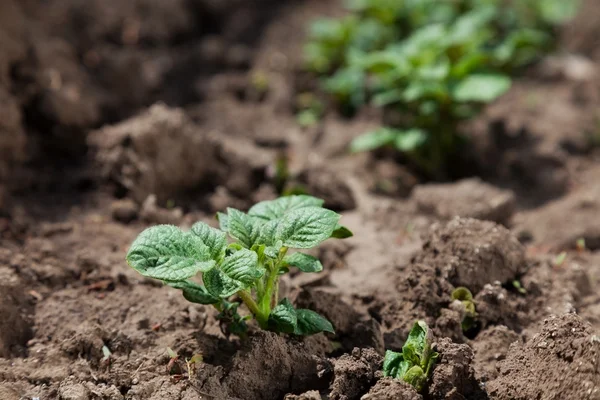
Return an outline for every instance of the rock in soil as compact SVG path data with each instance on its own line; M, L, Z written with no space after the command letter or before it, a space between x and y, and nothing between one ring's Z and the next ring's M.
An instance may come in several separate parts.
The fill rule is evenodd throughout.
M440 270L442 276L455 286L463 286L468 288L474 295L482 289L485 284L498 281L502 283L514 280L518 274L525 270L525 249L508 229L492 222L466 218L456 218L445 224L435 224L426 237L422 252L417 255L414 261L432 266Z
M600 399L600 391L598 387L600 358L600 339L594 335L589 324L575 314L565 314L561 316L551 316L543 321L540 331L524 344L514 343L510 346L506 360L502 361L498 364L499 377L488 383L487 388L491 400L518 400L541 399L555 400L570 399L585 399L596 400Z
M5 267L0 267L0 357L9 358L15 355L24 355L27 342L33 336L32 327L32 322L29 317L31 310L25 299L25 292L18 276L9 269Z
M411 385L401 380L386 377L379 380L371 389L368 393L360 398L360 400L422 400L423 398Z
M376 372L380 371L382 367L383 359L381 355L372 349L363 349L355 348L351 354L344 354L334 362L334 377L329 398L332 400L358 400L369 388L375 378Z
M436 350L440 355L437 363L434 368L428 388L428 398L435 400L448 399L446 400L473 399L485 398L477 382L472 364L474 356L472 348L465 344L457 344L446 338L439 340L435 346Z
M514 212L516 202L514 192L507 190L503 190L482 181L478 178L461 180L455 183L419 185L413 189L412 197L417 204L418 209L422 212L434 215L442 219L450 219L457 216L461 217L488 220L501 224L506 225Z

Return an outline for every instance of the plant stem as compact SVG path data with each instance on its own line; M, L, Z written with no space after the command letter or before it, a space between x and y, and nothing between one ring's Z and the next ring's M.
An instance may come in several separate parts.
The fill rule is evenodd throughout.
M259 324L263 330L266 325L266 321L268 317L267 313L266 317L252 297L250 293L244 290L242 290L236 293L239 296L250 311L255 317Z

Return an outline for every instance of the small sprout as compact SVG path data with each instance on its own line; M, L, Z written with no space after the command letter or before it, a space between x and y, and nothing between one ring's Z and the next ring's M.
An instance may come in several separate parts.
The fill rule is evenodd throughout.
M458 287L452 292L451 297L453 300L457 300L461 302L464 307L465 311L465 315L461 324L464 332L468 331L475 326L476 319L477 315L474 301L473 300L473 296L469 289L462 287Z
M171 376L171 380L175 383L181 381L184 377L184 372L180 362L178 354L169 347L167 347L166 350L167 353L170 358L168 363L166 369L167 374Z
M173 350L169 347L168 348L167 346L166 351L168 355L171 359L175 359L178 358L178 354Z
M112 354L109 348L105 345L102 347L103 357L101 360L101 364L106 367L110 367L111 359Z
M196 354L191 357L191 358L186 360L187 369L188 373L188 378L192 377L195 373L197 368L197 365L203 363L203 356L200 354Z
M424 321L418 321L412 328L406 341L402 348L402 352L386 351L383 366L383 375L403 380L415 387L418 392L422 392L432 371L432 369L440 354L432 350L432 342L433 336L427 325Z
M308 92L299 94L296 98L296 111L297 109L296 120L301 127L309 127L317 124L324 112L324 106L318 98L312 93Z
M323 268L319 260L311 255L299 252L288 254L289 249L310 249L330 238L346 238L352 236L352 232L339 224L340 215L323 207L324 200L305 195L283 197L256 204L246 213L229 207L226 213L217 213L220 230L201 222L194 224L188 233L172 225L159 225L144 230L133 243L127 255L127 263L142 275L163 281L166 285L182 290L184 296L189 302L213 305L218 311L224 332L244 337L247 330L246 321L253 317L262 329L303 336L324 332L335 333L332 324L316 312L306 309L295 309L287 299L279 300L279 278L293 267L307 273L320 272ZM243 303L251 314L243 317L238 312L238 307ZM201 273L203 286L190 279ZM227 235L233 240L228 244ZM229 301L234 296L237 301Z
M262 93L262 94L266 93L269 89L269 81L268 77L266 73L260 70L254 71L251 75L250 82L253 89L258 93Z
M553 266L556 267L561 267L565 261L567 256L567 253L564 251L557 255L553 261Z
M513 280L512 283L513 287L520 293L522 294L526 294L527 292L528 291L524 288L519 280Z
M576 244L576 248L579 253L582 253L586 251L586 243L584 238L581 238L577 240Z
M260 101L264 99L268 92L270 88L270 84L268 75L264 71L260 70L256 70L250 74L249 81L246 91L247 97L252 101Z

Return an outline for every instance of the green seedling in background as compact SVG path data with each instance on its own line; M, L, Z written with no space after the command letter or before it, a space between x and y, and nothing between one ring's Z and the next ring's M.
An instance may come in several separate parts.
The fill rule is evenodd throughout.
M586 250L586 243L584 238L581 238L576 241L576 248L579 253L585 252Z
M300 93L296 98L296 110L297 108L296 120L299 125L304 128L316 125L320 120L324 112L324 106L320 100L312 93Z
M412 164L433 177L440 177L453 155L457 154L465 140L460 128L461 123L478 115L485 105L495 100L510 88L512 76L521 68L540 58L553 47L554 27L573 17L578 7L578 1L550 0L514 0L508 3L503 0L460 0L443 2L438 0L354 0L349 3L350 14L340 19L317 20L311 28L305 51L307 68L322 78L322 87L337 103L344 114L349 115L366 104L384 108L388 126L358 137L351 145L352 151L368 151L381 147L391 147L405 154Z
M512 283L513 287L520 293L522 294L526 294L527 293L526 289L522 286L522 283L518 280L513 280Z
M464 307L465 311L465 315L461 324L464 333L474 327L477 315L474 301L473 300L473 296L469 289L462 287L458 287L452 292L451 297L453 300L457 300L461 302Z
M559 268L557 267L561 267L564 263L567 257L567 253L563 251L554 258L553 262L553 266Z
M311 249L329 238L347 238L353 234L339 223L340 215L323 207L323 200L311 196L302 195L285 197L256 204L246 213L229 207L226 213L218 213L220 230L201 222L196 223L187 233L172 225L159 225L144 230L133 243L127 255L127 263L144 276L160 280L167 285L180 290L188 301L201 304L211 304L220 312L219 316L228 326L228 332L244 336L247 329L246 318L238 314L239 302L228 300L234 296L243 302L262 329L298 335L309 335L321 332L334 332L333 327L329 321L312 310L304 309L295 309L287 299L279 300L279 278L293 267L308 273L320 272L323 267L318 258L299 252L288 254L289 249ZM201 273L203 285L190 280ZM231 238L232 242L228 244L227 235Z
M432 350L432 334L427 325L424 321L418 321L412 328L406 341L402 348L402 352L386 351L383 366L383 371L384 375L403 380L413 386L418 392L422 392L432 371L432 369L440 354Z

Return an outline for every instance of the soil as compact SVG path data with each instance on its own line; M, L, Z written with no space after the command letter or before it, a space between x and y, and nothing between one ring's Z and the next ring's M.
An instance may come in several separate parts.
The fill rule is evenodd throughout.
M3 0L0 11L0 399L128 400L263 399L313 400L456 399L600 399L600 295L595 288L600 279L599 178L600 47L597 0L584 0L579 17L561 30L559 51L524 72L510 91L465 128L471 138L470 171L449 171L454 181L428 182L387 154L347 154L347 144L356 136L380 123L382 114L366 108L349 120L330 108L316 126L302 129L295 120L297 96L317 83L303 72L301 57L307 23L319 16L340 14L343 6L336 0L257 1L227 0L128 1ZM327 206L339 211L356 236L345 241L327 242L314 252L325 266L321 274L290 275L282 281L281 292L299 306L319 311L333 322L337 333L299 339L260 331L253 324L247 340L223 334L212 308L188 303L179 293L138 275L123 260L130 242L147 226L166 222L188 228L198 220L214 224L214 212L229 207L245 209L257 201L274 198L281 188L274 166L284 156L288 161L288 189L300 188L325 200ZM385 349L400 350L415 320L424 319L433 330L439 359L426 389L420 394L408 385L382 376L381 365ZM463 332L464 307L450 298L453 290L462 285L472 292L477 313L473 327ZM188 370L185 360L200 354L204 360ZM266 88L256 86L257 76L266 79ZM179 354L172 362L167 347Z

